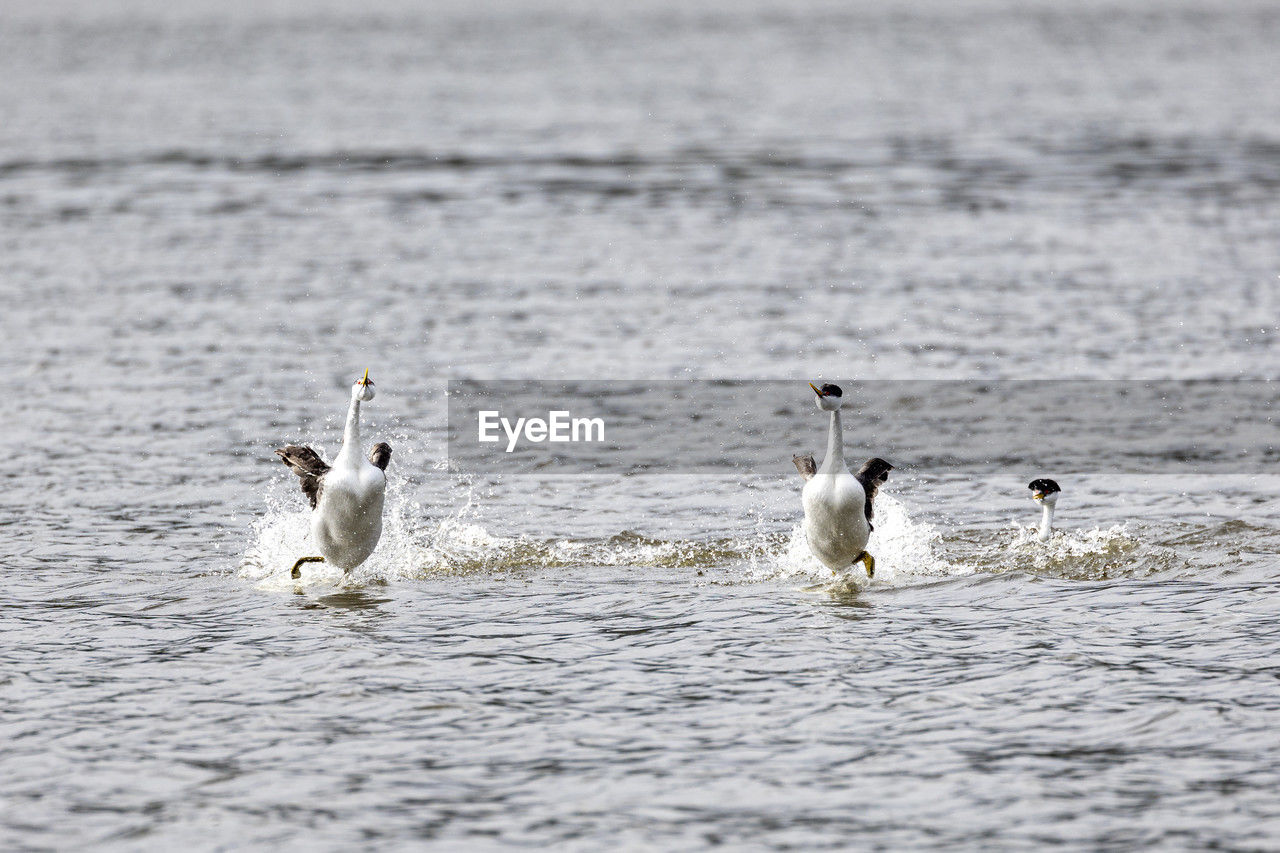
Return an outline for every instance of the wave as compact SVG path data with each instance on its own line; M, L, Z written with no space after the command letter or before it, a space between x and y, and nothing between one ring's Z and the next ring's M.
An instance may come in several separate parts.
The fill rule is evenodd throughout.
M632 196L646 192L695 193L719 186L740 192L743 184L758 181L776 183L778 176L826 181L845 175L867 175L893 169L900 178L906 166L931 176L929 187L943 187L942 203L966 205L983 200L970 191L1032 188L1078 192L1084 187L1167 188L1204 195L1280 186L1280 140L1271 137L1210 134L1143 135L1086 133L1071 137L1013 144L1001 155L988 150L969 150L946 138L930 135L871 138L837 148L825 147L803 155L782 156L772 149L697 146L643 154L628 149L592 155L574 151L515 151L484 153L461 150L386 149L274 150L241 153L187 148L133 152L119 156L0 160L0 178L31 172L82 175L125 170L171 168L276 176L307 172L398 174L491 172L503 175L540 172L539 186L548 193ZM429 193L424 200L437 201L449 196Z
M309 536L309 511L285 509L281 500L252 525L251 541L240 562L238 575L264 589L294 589L296 585L345 588L454 575L501 574L546 570L609 567L664 570L684 574L701 585L734 585L783 582L809 588L845 592L910 585L983 573L1022 572L1065 579L1092 580L1145 577L1187 568L1190 564L1176 544L1144 541L1144 535L1128 523L1093 529L1056 531L1048 542L1038 541L1033 528L973 529L944 532L935 524L913 518L906 504L884 493L877 502L876 527L868 548L878 561L874 579L867 579L860 568L837 576L811 556L798 523L788 531L759 532L748 536L698 540L658 539L627 530L601 540L497 535L475 520L471 501L447 517L430 520L422 504L390 499L380 547L364 565L349 573L325 564L307 564L302 582L291 580L289 571L296 557L314 553ZM1205 538L1219 546L1223 528L1215 527L1219 535Z
M708 568L764 559L777 548L780 537L765 536L745 542L729 538L713 540L662 540L627 531L601 540L555 539L496 535L472 519L472 502L442 519L431 521L421 503L389 499L382 535L377 551L361 566L350 573L326 564L305 565L303 583L345 587L437 576L601 566L704 570ZM297 557L316 553L309 537L310 511L285 509L274 502L267 512L251 525L251 542L241 560L238 575L264 588L295 586L289 571Z
M1048 541L1039 541L1036 527L1016 526L1007 539L994 553L987 555L988 571L1022 571L1039 575L1079 580L1097 580L1144 577L1184 566L1174 550L1143 541L1136 533L1130 523L1083 530L1055 530Z
M947 527L926 519L891 493L881 493L876 505L876 527L867 549L877 560L876 579L866 579L861 567L837 577L811 556L799 524L789 526L763 525L749 533L715 538L660 538L629 530L599 538L541 538L534 535L501 535L479 521L481 504L493 497L487 492L477 495L469 479L461 478L456 485L466 489L466 502L447 515L390 493L381 542L366 564L348 574L325 564L305 565L302 584L344 588L453 575L506 574L558 569L590 571L594 566L655 571L703 585L783 583L848 592L870 588L889 588L973 575L1021 573L1071 580L1162 578L1202 579L1274 574L1275 555L1280 552L1280 528L1241 520L1214 520L1209 523L1129 523L1056 531L1046 543L1036 538L1036 530L1024 525ZM281 481L270 490L265 513L252 525L250 541L239 562L238 575L265 589L297 587L288 573L296 559L316 552L310 541L310 512L297 507L296 496Z

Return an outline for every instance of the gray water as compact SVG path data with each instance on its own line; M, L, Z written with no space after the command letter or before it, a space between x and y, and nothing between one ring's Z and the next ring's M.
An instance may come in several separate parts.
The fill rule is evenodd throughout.
M790 454L822 450L825 427L803 382L816 379L1275 379L1280 278L1280 17L1273 4L1095 2L659 3L176 2L56 0L5 8L0 19L0 356L7 372L0 524L6 595L0 625L0 839L7 848L492 848L551 845L564 849L1028 847L1273 849L1280 826L1280 609L1275 457L1214 474L1179 469L1182 456L1152 457L1152 472L1112 470L1098 436L1079 435L1099 465L1048 471L1023 435L993 472L904 459L877 504L875 581L832 580L798 539L799 485ZM449 464L444 391L448 379L793 379L795 415L773 458L703 474L516 475ZM294 584L288 565L309 548L303 497L270 450L296 440L336 453L348 385L368 366L380 392L365 409L367 439L393 443L387 531L375 556L348 578L322 565ZM1064 484L1055 540L1035 542L1025 483L1041 475ZM1234 413L1205 411L1203 447ZM937 444L968 427L941 424Z

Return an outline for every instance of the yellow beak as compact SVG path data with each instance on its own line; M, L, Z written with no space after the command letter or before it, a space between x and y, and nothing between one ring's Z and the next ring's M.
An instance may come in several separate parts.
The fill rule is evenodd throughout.
M1044 493L1040 492L1034 492L1033 495L1033 499L1038 500L1042 500L1044 497Z
M367 385L369 380L368 373L369 375L369 370L367 367L361 380L360 379L358 384Z
M809 386L819 397L824 396L822 391L818 388L812 383L810 381Z

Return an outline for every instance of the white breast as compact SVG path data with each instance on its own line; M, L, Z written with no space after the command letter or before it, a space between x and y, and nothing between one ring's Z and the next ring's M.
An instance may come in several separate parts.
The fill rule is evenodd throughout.
M365 561L377 546L381 532L386 480L383 471L366 462L354 468L334 466L324 477L319 501L312 517L312 534L326 560L345 570L353 569Z
M865 493L860 483L847 470L831 474L818 473L806 483L801 496L805 515L803 529L811 550L822 563L834 571L840 571L850 567L866 548L871 531L865 515Z

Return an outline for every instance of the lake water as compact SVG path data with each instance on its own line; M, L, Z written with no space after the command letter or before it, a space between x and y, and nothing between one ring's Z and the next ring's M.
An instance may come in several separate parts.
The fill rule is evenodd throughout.
M400 848L433 841L443 849L962 848L1272 848L1280 831L1280 513L1275 449L1206 468L1243 410L1265 441L1269 397L1200 409L1202 434L1135 455L1141 422L1119 437L1080 427L1070 383L1044 382L1045 446L1019 432L997 456L948 464L948 449L977 429L999 436L1001 420L938 419L935 437L882 421L851 458L909 450L876 504L875 581L835 580L806 553L792 453L823 450L826 425L805 382L941 380L1275 380L1280 349L1280 12L1270 3L811 2L471 3L54 0L5 10L0 32L0 358L8 370L0 541L7 595L0 620L0 837L7 848ZM670 431L681 470L551 470L463 464L448 452L447 380L587 380L605 402L615 381L772 380L778 436L754 456L723 454L704 432ZM309 546L305 503L272 448L303 441L335 455L350 382L367 366L378 386L364 434L392 442L387 530L375 556L348 577L319 565L294 584L287 569ZM1063 483L1055 540L1036 542L1026 482L1044 475Z

